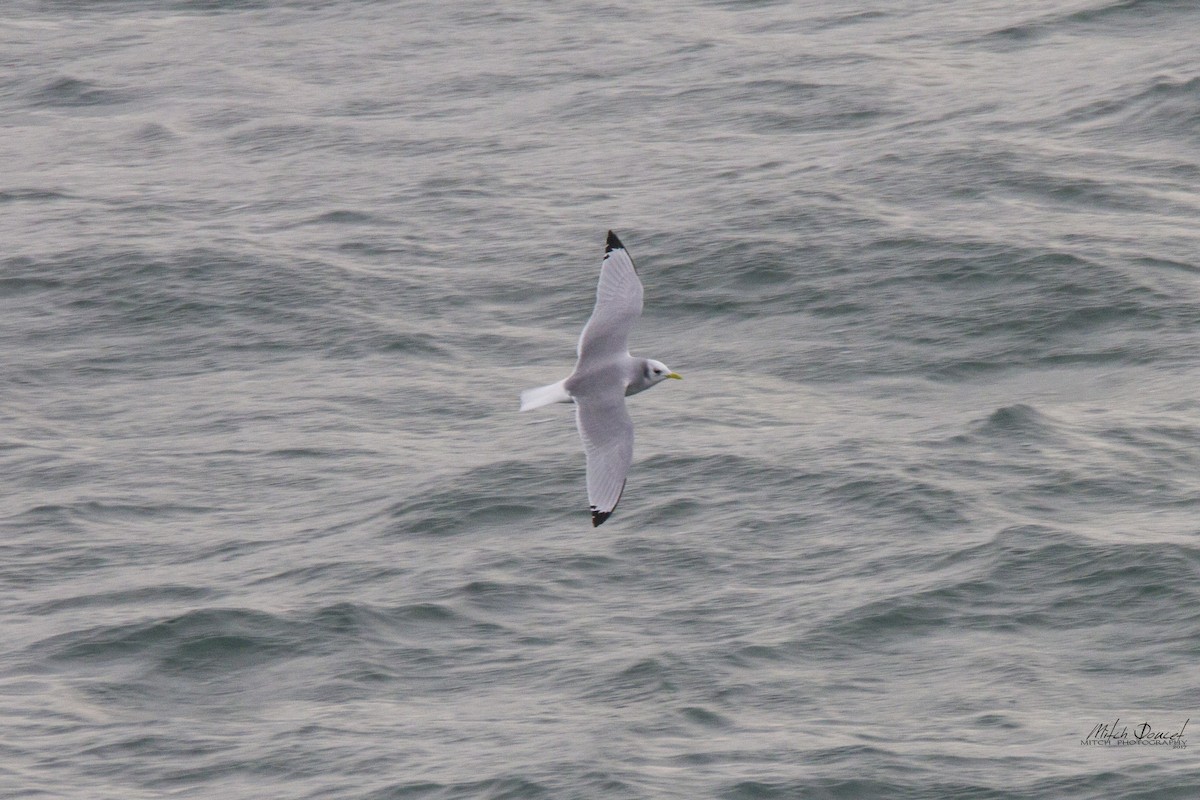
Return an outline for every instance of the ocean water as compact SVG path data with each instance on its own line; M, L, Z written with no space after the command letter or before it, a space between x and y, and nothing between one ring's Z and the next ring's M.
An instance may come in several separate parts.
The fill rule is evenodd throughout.
M0 796L7 798L362 798L1196 798L1200 792L1200 5L1186 0L511 3L15 0L0 17ZM580 445L568 406L517 414L518 391L565 377L589 312L608 228L628 245L647 289L633 352L663 360L686 377L629 400L639 439L623 503L603 528L590 526Z

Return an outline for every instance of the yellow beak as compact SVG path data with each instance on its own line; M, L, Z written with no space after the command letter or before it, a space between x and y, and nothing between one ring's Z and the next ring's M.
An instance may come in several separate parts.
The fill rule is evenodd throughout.
M681 380L683 379L682 376L675 372L671 372L666 375L666 378Z

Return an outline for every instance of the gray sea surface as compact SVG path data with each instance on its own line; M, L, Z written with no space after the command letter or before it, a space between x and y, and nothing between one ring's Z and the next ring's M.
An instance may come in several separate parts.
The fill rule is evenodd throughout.
M13 0L0 16L0 797L45 800L519 798L1198 798L1200 789L1200 5L1190 0L879 0L875 2L505 2ZM630 344L686 376L629 400L638 435L634 463L620 507L602 528L590 527L581 446L567 405L517 414L517 393L569 374L610 227L626 242L646 286L645 311Z

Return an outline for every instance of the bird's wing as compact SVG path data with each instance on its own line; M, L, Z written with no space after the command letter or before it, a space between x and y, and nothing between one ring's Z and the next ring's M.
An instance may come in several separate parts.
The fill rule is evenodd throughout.
M633 424L625 405L623 387L614 387L614 391L603 395L577 398L576 421L585 448L587 467L587 486L593 526L599 526L611 515L620 499L632 460L634 435Z
M642 310L643 288L632 260L616 235L609 230L601 271L594 310L580 337L577 350L580 362L602 361L628 352L628 335Z

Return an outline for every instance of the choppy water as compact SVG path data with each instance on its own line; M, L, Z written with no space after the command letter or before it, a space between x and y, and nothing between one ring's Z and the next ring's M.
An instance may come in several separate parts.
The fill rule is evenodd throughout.
M1200 641L1200 194L1200 5L1179 1L683 3L51 2L23 1L0 17L0 354L0 635L0 795L19 798L1163 798L1200 797L1199 742L1188 747L1081 745L1145 723L1167 734L1196 717ZM646 311L632 344L687 376L631 400L639 442L619 512L599 530L589 526L581 452L568 407L517 415L517 392L565 376L588 312L607 228L626 240L646 283Z

